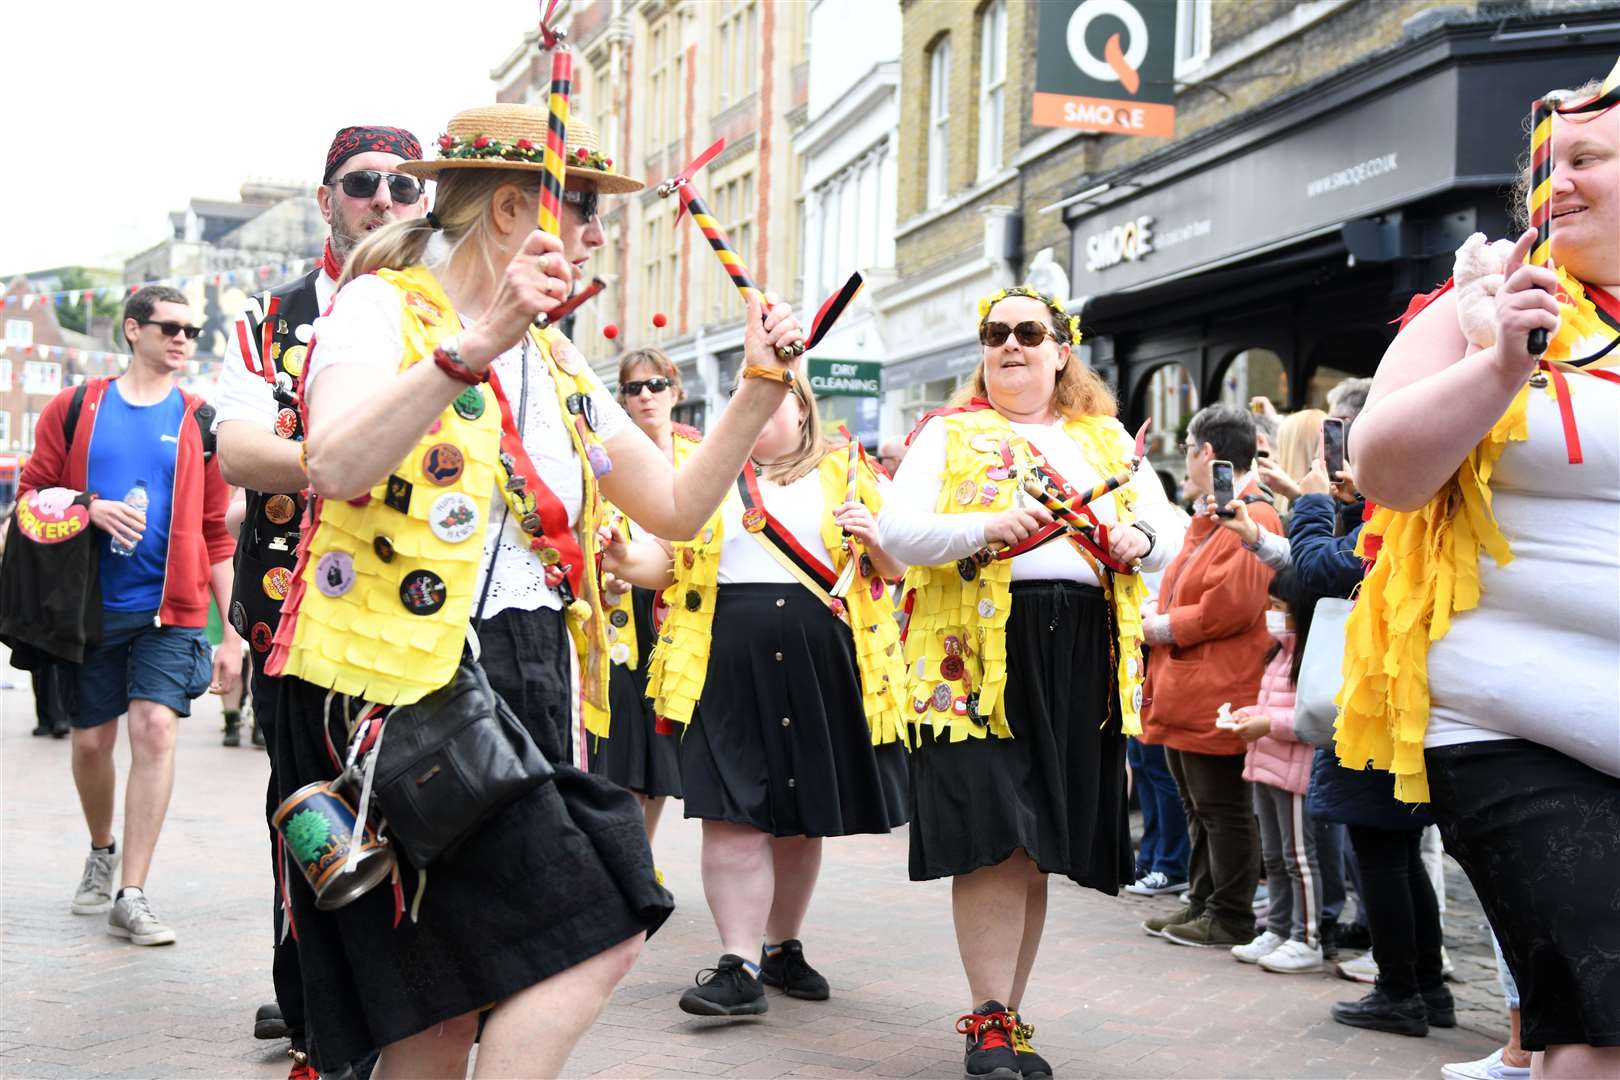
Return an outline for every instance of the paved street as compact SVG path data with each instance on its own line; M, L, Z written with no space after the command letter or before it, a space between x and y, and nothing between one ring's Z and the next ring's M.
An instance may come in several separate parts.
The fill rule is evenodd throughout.
M268 870L262 808L266 761L258 751L218 746L218 703L208 698L182 729L176 793L149 887L155 905L180 933L174 946L143 950L106 935L104 917L75 917L68 908L87 842L71 784L67 743L31 737L32 703L25 688L0 695L0 1077L281 1077L287 1072L283 1046L251 1039L252 1010L269 996ZM833 980L834 1000L815 1005L773 995L767 1017L731 1025L689 1018L675 1007L676 995L717 952L698 877L698 829L671 814L658 838L659 860L680 905L571 1061L570 1076L958 1077L962 1057L951 1023L965 1004L965 985L956 959L946 884L906 881L905 834L832 842L806 936L810 958ZM1447 941L1458 967L1462 1028L1414 1040L1344 1028L1327 1019L1328 1003L1357 996L1358 988L1329 974L1283 977L1236 964L1225 952L1177 948L1145 936L1136 924L1171 902L1104 897L1056 880L1042 957L1026 1005L1039 1045L1063 1077L1438 1077L1440 1063L1481 1057L1506 1031L1476 907L1454 867Z

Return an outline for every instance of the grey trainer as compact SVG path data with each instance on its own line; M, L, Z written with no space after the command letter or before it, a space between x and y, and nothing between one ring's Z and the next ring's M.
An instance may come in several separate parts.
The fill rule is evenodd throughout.
M126 938L136 945L148 946L174 943L176 937L174 931L160 920L153 910L143 891L132 890L117 899L109 915L108 932L114 936Z
M92 849L85 862L82 878L71 905L72 913L82 915L97 914L109 910L113 904L113 881L120 859L118 853L104 853Z

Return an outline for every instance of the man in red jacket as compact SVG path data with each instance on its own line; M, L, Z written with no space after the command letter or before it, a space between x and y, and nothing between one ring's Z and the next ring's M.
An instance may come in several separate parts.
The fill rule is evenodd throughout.
M103 634L86 652L79 676L80 706L72 721L72 769L92 845L71 909L79 915L109 911L108 932L142 946L172 943L175 932L158 918L143 890L172 790L177 721L201 693L231 689L238 680L242 642L230 627L211 662L205 635L210 591L222 612L229 607L234 543L224 524L229 490L206 447L196 412L205 402L177 387L199 332L184 294L166 286L145 286L129 297L122 331L133 352L125 375L64 390L46 406L35 428L36 447L20 479L20 490L56 488L91 492L90 521L105 534L98 541ZM113 756L119 716L127 712L131 761L126 787L122 886L114 896L112 884L120 856L112 831L117 776ZM79 403L72 432L66 430L76 395Z
M1265 621L1271 571L1245 551L1237 534L1217 526L1211 501L1213 461L1229 461L1234 474L1232 492L1246 503L1251 518L1273 534L1282 532L1278 516L1250 473L1256 450L1256 428L1248 410L1215 404L1197 413L1189 423L1187 442L1187 490L1200 498L1180 552L1163 575L1156 612L1145 613L1144 634L1150 646L1142 743L1166 747L1166 761L1180 791L1191 837L1188 906L1175 914L1147 920L1143 928L1176 944L1224 948L1247 943L1254 937L1252 904L1259 867L1259 849L1248 785L1243 778L1245 742L1215 724L1221 704L1246 705L1256 700L1271 643Z

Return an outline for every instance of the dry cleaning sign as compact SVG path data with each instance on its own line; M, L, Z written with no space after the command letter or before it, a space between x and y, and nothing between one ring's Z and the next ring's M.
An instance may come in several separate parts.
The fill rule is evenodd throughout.
M1122 134L1170 137L1174 135L1174 73L1176 38L1176 0L1042 0L1040 11L1033 121L1036 125Z

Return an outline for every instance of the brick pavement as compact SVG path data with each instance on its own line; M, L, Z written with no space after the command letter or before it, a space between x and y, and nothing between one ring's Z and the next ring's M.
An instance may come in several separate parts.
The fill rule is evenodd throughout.
M31 738L32 710L26 689L0 692L0 1077L284 1077L283 1047L250 1038L252 1011L270 992L261 753L218 747L218 709L211 698L181 730L177 790L150 883L154 903L180 934L176 946L142 950L106 935L104 917L75 917L67 909L87 843L70 781L66 743ZM951 1029L966 994L951 935L947 883L912 884L905 879L905 834L832 842L806 934L811 957L833 981L834 999L818 1005L773 995L768 1016L735 1024L689 1018L675 1007L677 995L717 952L698 877L697 827L671 814L658 837L658 858L681 904L569 1063L572 1076L959 1077L960 1042ZM1276 976L1234 963L1224 952L1176 948L1141 934L1138 921L1170 900L1110 899L1056 880L1043 952L1026 1005L1041 1047L1063 1077L1438 1077L1439 1063L1480 1057L1496 1045L1504 1024L1473 906L1454 881L1447 939L1467 983L1458 990L1464 1027L1413 1040L1344 1028L1327 1019L1328 1003L1357 996L1357 987L1328 975Z

